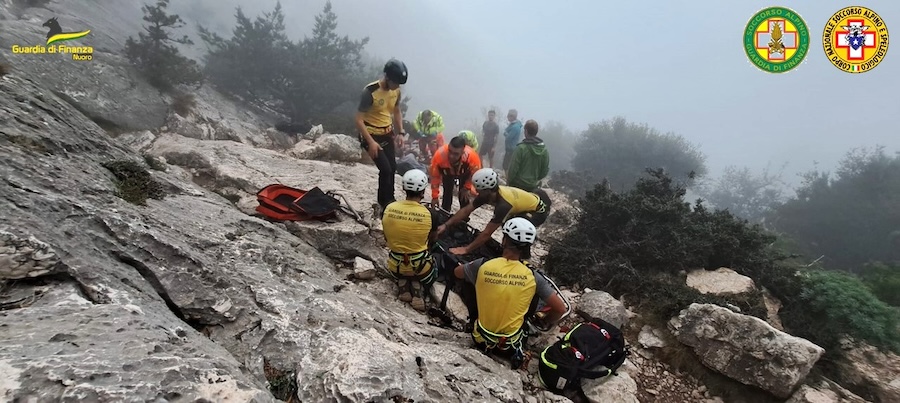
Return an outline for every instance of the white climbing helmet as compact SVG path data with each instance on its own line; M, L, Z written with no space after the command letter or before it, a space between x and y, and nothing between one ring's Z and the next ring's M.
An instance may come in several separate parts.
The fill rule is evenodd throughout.
M533 244L536 238L536 227L527 219L520 217L515 217L508 220L504 225L502 230L504 234L508 236L515 241L521 243Z
M473 174L472 181L477 191L481 191L495 188L498 185L499 181L497 173L491 168L482 168Z
M428 182L428 177L424 171L417 169L411 169L404 174L402 180L403 189L409 191L416 192L420 192L426 189Z

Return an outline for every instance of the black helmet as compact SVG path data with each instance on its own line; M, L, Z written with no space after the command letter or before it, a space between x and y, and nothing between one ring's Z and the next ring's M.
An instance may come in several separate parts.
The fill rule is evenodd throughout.
M396 59L390 59L385 65L384 72L387 78L392 81L398 84L406 84L408 72L406 67L404 63Z

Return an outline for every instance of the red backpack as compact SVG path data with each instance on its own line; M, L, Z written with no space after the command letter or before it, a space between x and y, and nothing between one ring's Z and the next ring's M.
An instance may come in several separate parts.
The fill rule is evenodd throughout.
M337 211L340 207L340 201L333 195L323 192L320 188L315 187L307 191L279 184L272 184L261 189L257 194L258 205L256 211L267 218L278 221L300 221L313 220L328 221L337 218Z

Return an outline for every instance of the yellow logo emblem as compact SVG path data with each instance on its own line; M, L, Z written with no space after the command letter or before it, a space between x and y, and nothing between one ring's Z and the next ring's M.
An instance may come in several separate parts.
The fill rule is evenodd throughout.
M74 32L64 32L55 16L46 21L42 26L47 27L49 31L46 36L46 45L12 45L11 49L13 54L52 54L56 53L71 54L72 60L81 61L88 61L92 60L93 54L93 48L90 46L70 46L59 43L62 42L83 38L92 31L86 30Z
M851 73L861 73L869 71L878 65L885 58L888 48L888 30L886 24L878 14L868 8L857 6L852 6L841 9L830 18L825 27L823 34L823 47L826 55L832 64L843 71Z

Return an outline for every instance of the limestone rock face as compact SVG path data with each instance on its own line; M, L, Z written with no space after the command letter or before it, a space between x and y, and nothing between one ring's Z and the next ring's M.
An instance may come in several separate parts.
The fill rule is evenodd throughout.
M360 220L340 212L338 223L326 223L318 221L289 222L286 227L289 231L310 243L318 250L333 258L352 261L356 257L362 257L383 267L387 252L376 245L383 240L383 236L370 230L374 222L371 207L376 198L374 183L377 179L377 168L360 164L338 165L323 161L296 159L276 151L258 148L240 142L228 141L198 140L170 134L164 134L155 140L147 152L151 155L164 158L170 164L179 166L190 171L194 182L221 195L238 200L249 198L243 211L248 214L255 214L256 201L255 194L268 184L279 183L306 190L317 187L325 191L333 191L342 196L341 202L356 211L362 216ZM401 183L397 179L395 193L400 199Z
M0 230L0 281L20 279L64 272L65 267L50 246L32 236L26 239L4 230Z
M239 363L222 348L210 342L199 333L175 319L150 309L145 310L133 305L107 304L94 304L84 299L74 302L71 298L52 305L0 312L0 333L4 337L0 349L0 381L7 389L0 397L4 401L53 398L65 401L131 401L134 397L195 400L202 399L224 402L275 402L263 385L241 372Z
M168 160L164 170L150 169L135 151L118 143L93 122L30 79L9 75L0 80L0 178L0 211L4 211L4 255L32 261L54 260L57 270L29 280L5 283L0 299L0 400L25 401L32 399L175 401L271 401L294 394L302 401L382 401L407 397L420 401L527 401L542 395L524 391L522 375L472 349L469 335L429 324L428 318L397 300L393 282L378 278L357 283L346 279L353 270L343 269L309 243L317 239L295 235L284 226L245 214L230 201L230 192L251 193L276 178L306 187L312 183L330 191L352 182L369 191L375 177L371 169L362 165L353 168L369 175L358 177L344 166L295 159L233 141L206 141L168 134L157 136L148 151ZM103 163L126 160L145 170L165 195L137 206L122 200L115 176ZM364 229L348 238L334 237L332 253L372 255L371 262L383 263L386 252L364 224L348 218L341 223ZM375 198L374 191L356 192L345 195L358 207ZM29 295L28 299L11 301L7 295ZM307 223L313 230L328 223Z

